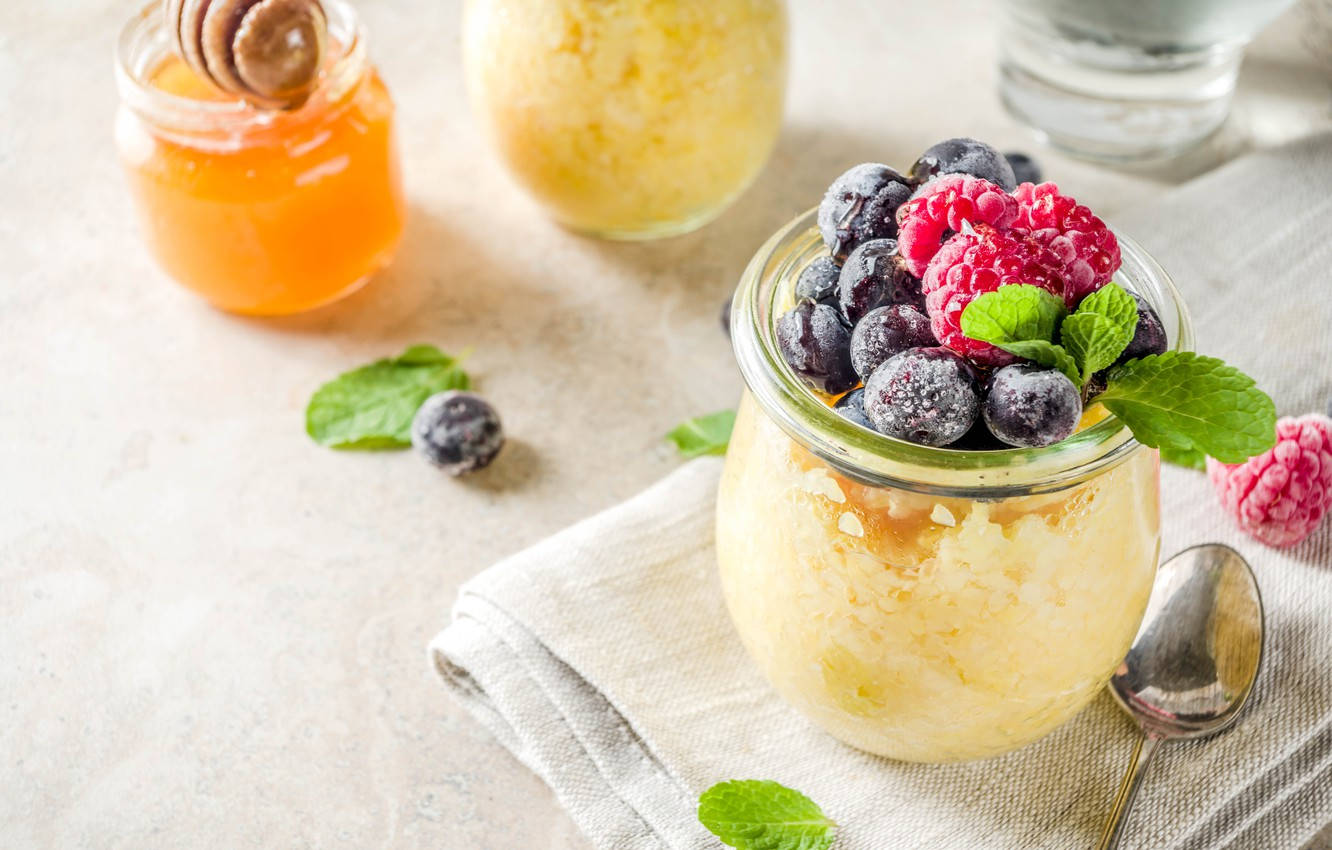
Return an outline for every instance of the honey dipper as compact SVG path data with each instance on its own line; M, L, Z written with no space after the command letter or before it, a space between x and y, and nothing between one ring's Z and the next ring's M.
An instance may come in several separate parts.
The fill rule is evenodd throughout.
M225 91L239 95L260 108L293 109L303 104L316 87L327 48L327 18L319 0L162 0L168 31L173 34L179 55L198 74Z

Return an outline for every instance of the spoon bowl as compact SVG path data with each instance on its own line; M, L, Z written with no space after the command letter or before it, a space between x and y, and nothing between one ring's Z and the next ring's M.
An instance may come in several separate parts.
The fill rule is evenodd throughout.
M1248 699L1261 666L1265 629L1261 596L1252 569L1238 552L1222 544L1205 544L1186 549L1160 567L1141 627L1129 652L1108 685L1115 698L1142 730L1101 840L1100 850L1117 848L1135 793L1158 745L1165 740L1200 738L1220 732L1235 722Z

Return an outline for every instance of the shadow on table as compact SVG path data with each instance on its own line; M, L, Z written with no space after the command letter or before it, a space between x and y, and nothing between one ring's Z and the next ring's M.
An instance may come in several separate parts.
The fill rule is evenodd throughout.
M494 317L514 300L538 298L542 291L530 282L508 272L503 262L444 218L414 203L409 211L403 238L393 262L360 290L338 302L299 315L265 318L237 318L265 331L360 340L437 339L440 329L463 327L483 322L494 324Z

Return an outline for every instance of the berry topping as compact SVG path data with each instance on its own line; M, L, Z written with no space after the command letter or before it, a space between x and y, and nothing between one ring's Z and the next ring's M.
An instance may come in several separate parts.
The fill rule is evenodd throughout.
M410 432L412 445L430 461L455 476L485 467L497 456L505 441L498 414L489 403L473 393L451 390L431 396L421 405L413 419Z
M1116 361L1118 363L1154 354L1161 354L1168 350L1168 340L1161 320L1153 308L1140 296L1131 293L1138 304L1137 321L1133 338Z
M1057 255L1063 267L1067 290L1064 297L1070 308L1109 281L1122 262L1117 239L1105 223L1073 198L1060 194L1056 184L1048 182L1040 184L1024 183L1013 192L1020 206L1012 227L1026 232Z
M825 243L835 258L844 259L856 247L867 240L894 237L897 232L896 210L912 193L912 183L886 164L864 163L851 168L836 179L828 189L819 207L817 218L818 226Z
M805 300L779 318L777 325L778 343L787 362L795 373L814 388L833 394L842 392L856 385L858 379L852 367L849 351L850 332L836 309L828 305Z
M796 299L804 299L835 304L841 267L830 257L824 256L815 259L802 271L797 280L794 291Z
M853 367L863 381L882 363L891 357L910 348L934 346L938 344L931 331L929 318L914 306L900 304L873 309L857 323L852 333L850 344L850 353Z
M971 175L991 182L999 186L1006 192L1011 192L1017 185L1013 170L1007 159L990 146L970 138L954 138L937 143L926 150L911 168L909 174L914 183L922 183L942 174L958 173Z
M974 372L962 358L944 347L910 349L896 355L879 366L866 383L863 403L866 415L881 433L924 445L943 446L956 441L968 432L978 416L979 399Z
M972 225L989 224L1001 230L1007 228L1018 214L1018 205L1012 196L993 183L973 176L959 174L944 176L925 185L915 196L898 209L899 230L898 235L899 250L906 268L918 277L923 275L929 262L939 250L942 242L954 233L963 230L964 222Z
M870 430L875 430L875 427L865 414L863 406L864 388L859 388L843 396L834 406L834 410L847 419Z
M1041 182L1042 173L1039 165L1033 158L1026 154L1019 152L1005 152L1004 157L1012 168L1017 185L1028 183L1037 183Z
M1320 414L1309 414L1298 418L1284 417L1277 422L1277 444L1273 448L1238 465L1229 465L1208 459L1209 475L1224 508L1244 531L1265 544L1276 547L1292 546L1301 542L1315 530L1332 506L1332 419Z
M919 280L904 269L898 258L898 245L893 239L878 239L863 243L848 257L840 272L838 299L843 314L852 325L858 322L866 313L880 306L903 303L923 306Z
M1019 447L1044 447L1062 441L1074 432L1082 415L1082 406L1079 391L1070 379L1058 370L1046 369L1028 364L1017 364L1001 368L993 374L982 408L984 422L992 434L1006 444Z
M999 366L1014 362L1017 358L990 344L968 338L962 333L960 325L962 312L975 297L1008 284L1029 284L1040 287L1056 295L1063 296L1064 286L1057 257L1034 240L1015 233L1004 234L986 225L979 225L972 233L957 234L943 246L931 261L922 282L933 331L939 342L982 366Z

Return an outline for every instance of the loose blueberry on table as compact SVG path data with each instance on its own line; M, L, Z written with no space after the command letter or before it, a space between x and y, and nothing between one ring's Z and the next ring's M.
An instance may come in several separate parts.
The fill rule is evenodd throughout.
M411 425L411 441L413 446L432 463L453 475L460 475L488 466L498 454L504 443L504 435L498 415L492 406L479 396L469 392L450 390L429 397L417 411Z
M830 185L819 208L816 221L827 252L804 267L794 286L795 305L777 319L777 340L789 367L848 420L866 428L923 445L969 449L1050 446L1076 432L1086 406L1107 386L1106 374L1115 366L1167 350L1162 320L1145 300L1122 290L1086 302L1089 310L1121 318L1121 354L1112 362L1077 361L1080 328L1104 328L1098 315L1073 320L1070 340L1060 339L1059 323L1110 282L1121 262L1118 241L1103 221L1051 183L1038 183L1040 168L1025 154L1003 154L979 141L955 137L931 146L904 175L885 165L867 162L847 170ZM975 300L1014 285L1041 291L1023 296L1050 314L1049 339L1025 348L981 334L965 334L963 315Z

